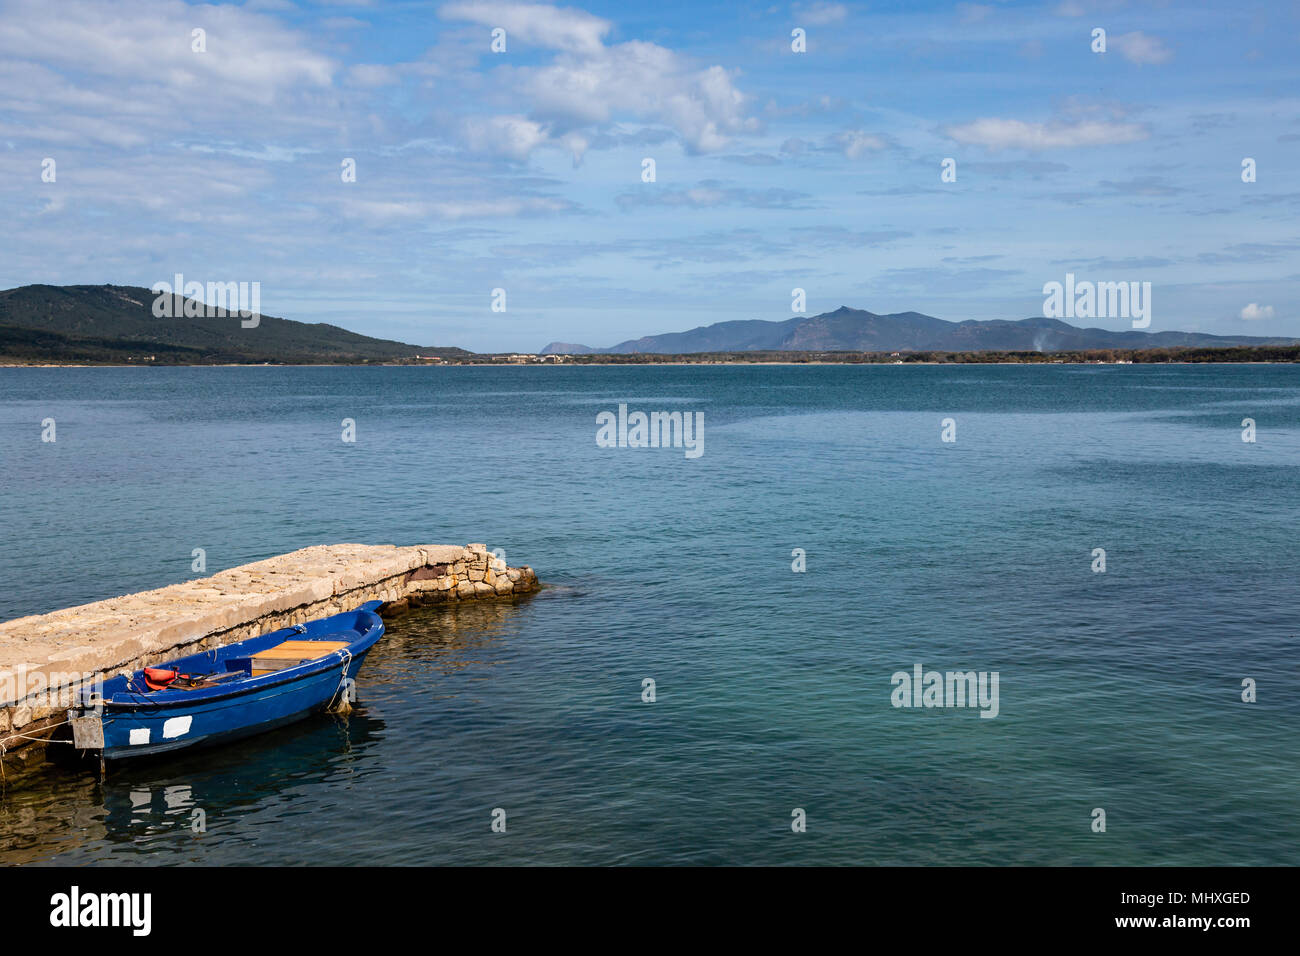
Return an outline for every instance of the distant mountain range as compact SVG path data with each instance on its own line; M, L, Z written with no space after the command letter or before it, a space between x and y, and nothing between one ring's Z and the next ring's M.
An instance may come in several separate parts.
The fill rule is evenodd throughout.
M1059 320L1039 317L1013 321L1004 320L951 322L915 312L880 315L843 306L833 312L778 321L756 320L727 321L686 331L631 339L605 349L555 341L543 349L541 354L681 354L701 352L770 351L1035 351L1287 345L1300 344L1300 339L1218 335L1170 331L1151 332L1077 328Z
M472 354L462 349L425 347L369 337L329 324L312 324L268 316L258 316L255 327L244 328L238 316L159 318L153 314L154 292L140 287L101 285L54 286L31 285L0 292L0 361L37 362L197 364L236 363L349 363L400 359L421 356L462 357ZM174 297L175 315L183 315L184 298Z
M495 360L458 348L419 346L361 335L333 325L258 315L255 327L245 328L238 316L159 318L152 313L156 294L142 287L103 285L31 285L0 292L0 363L151 364L348 364L407 360L435 356L454 361ZM878 352L1079 351L1096 349L1207 348L1297 345L1300 339L1077 328L1059 320L1039 317L1013 321L947 321L914 312L883 315L842 307L832 312L777 321L755 320L723 322L686 331L628 340L604 349L554 341L541 354L599 355L719 353L757 351L802 352ZM196 300L172 297L173 315L184 315L184 305Z

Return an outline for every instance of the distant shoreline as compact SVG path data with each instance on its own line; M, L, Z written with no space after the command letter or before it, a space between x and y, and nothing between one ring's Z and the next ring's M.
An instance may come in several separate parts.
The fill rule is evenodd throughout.
M454 367L477 368L579 367L679 367L700 366L704 367L745 366L753 367L848 366L905 367L975 366L979 367L1010 366L1034 367L1055 365L1081 367L1175 365L1182 366L1209 365L1286 365L1300 363L1300 359L1237 359L1207 360L1171 359L1160 361L1098 361L1070 360L1029 362L1023 361L982 361L976 360L954 361L920 360L893 363L871 362L803 361L714 361L598 362L574 363L536 363L530 365L496 362L417 363L362 363L200 364L193 363L175 364L156 363L149 365L130 364L38 363L0 363L0 369L34 368L59 369L224 368L433 368Z
M1300 345L1250 346L1075 350L1056 352L993 351L797 352L773 351L731 352L543 355L527 353L478 354L438 359L415 358L330 362L262 362L258 363L202 362L85 362L13 361L0 359L0 368L113 368L194 367L279 368L290 367L486 367L700 365L794 366L799 365L1041 365L1212 364L1300 364Z

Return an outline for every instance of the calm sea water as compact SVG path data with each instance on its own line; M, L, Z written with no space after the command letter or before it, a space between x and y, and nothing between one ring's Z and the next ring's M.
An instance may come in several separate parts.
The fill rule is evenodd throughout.
M0 797L0 863L803 864L1300 864L1300 487L1300 369L1292 367L832 367L0 369L0 619L191 579L191 550L204 547L210 572L318 542L487 543L536 568L548 588L531 600L414 612L394 620L360 675L361 706L348 720L324 716L257 740L117 771L103 784L56 769ZM704 412L706 453L596 447L596 414L623 402L633 410ZM891 707L892 673L928 669L999 672L999 712ZM42 419L56 419L57 442L41 443ZM957 442L941 442L941 419L955 419ZM506 810L507 833L491 832L492 809ZM1241 701L1243 678L1257 681L1258 702ZM356 420L356 443L340 441L342 419ZM1106 573L1092 573L1093 548L1106 549ZM1106 833L1091 832L1093 808L1105 808ZM806 549L807 573L791 571L794 548ZM806 810L807 833L791 832L794 808ZM1257 421L1258 441L1242 442L1244 417ZM644 679L656 681L656 702L642 702Z

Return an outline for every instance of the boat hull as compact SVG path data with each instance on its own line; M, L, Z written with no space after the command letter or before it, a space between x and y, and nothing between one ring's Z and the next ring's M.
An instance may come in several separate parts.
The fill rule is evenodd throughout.
M326 709L340 691L344 667L340 667L281 686L205 705L185 705L161 707L156 711L139 711L122 714L107 712L103 715L104 758L111 760L155 754L192 746L203 746L240 739L299 720ZM346 676L353 678L363 659L355 659Z
M101 701L89 700L68 715L74 723L74 740L80 749L97 751L105 761L117 761L230 742L272 730L326 710L345 696L352 697L355 679L370 648L384 632L383 623L374 612L381 602L372 602L354 611L309 623L305 628L289 629L159 666L194 672L204 667L242 666L248 655L287 639L347 638L347 646L296 666L195 691L165 690L143 693L142 672L105 683Z

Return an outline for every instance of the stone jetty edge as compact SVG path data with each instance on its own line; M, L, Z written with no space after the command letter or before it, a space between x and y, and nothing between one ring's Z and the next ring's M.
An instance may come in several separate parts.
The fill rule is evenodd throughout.
M508 596L536 590L539 581L530 566L510 567L478 543L464 546L430 545L409 546L342 544L310 547L170 586L0 623L0 758L38 742L63 721L80 688L93 680L231 643L354 608L369 601L384 600L383 615L414 606Z

